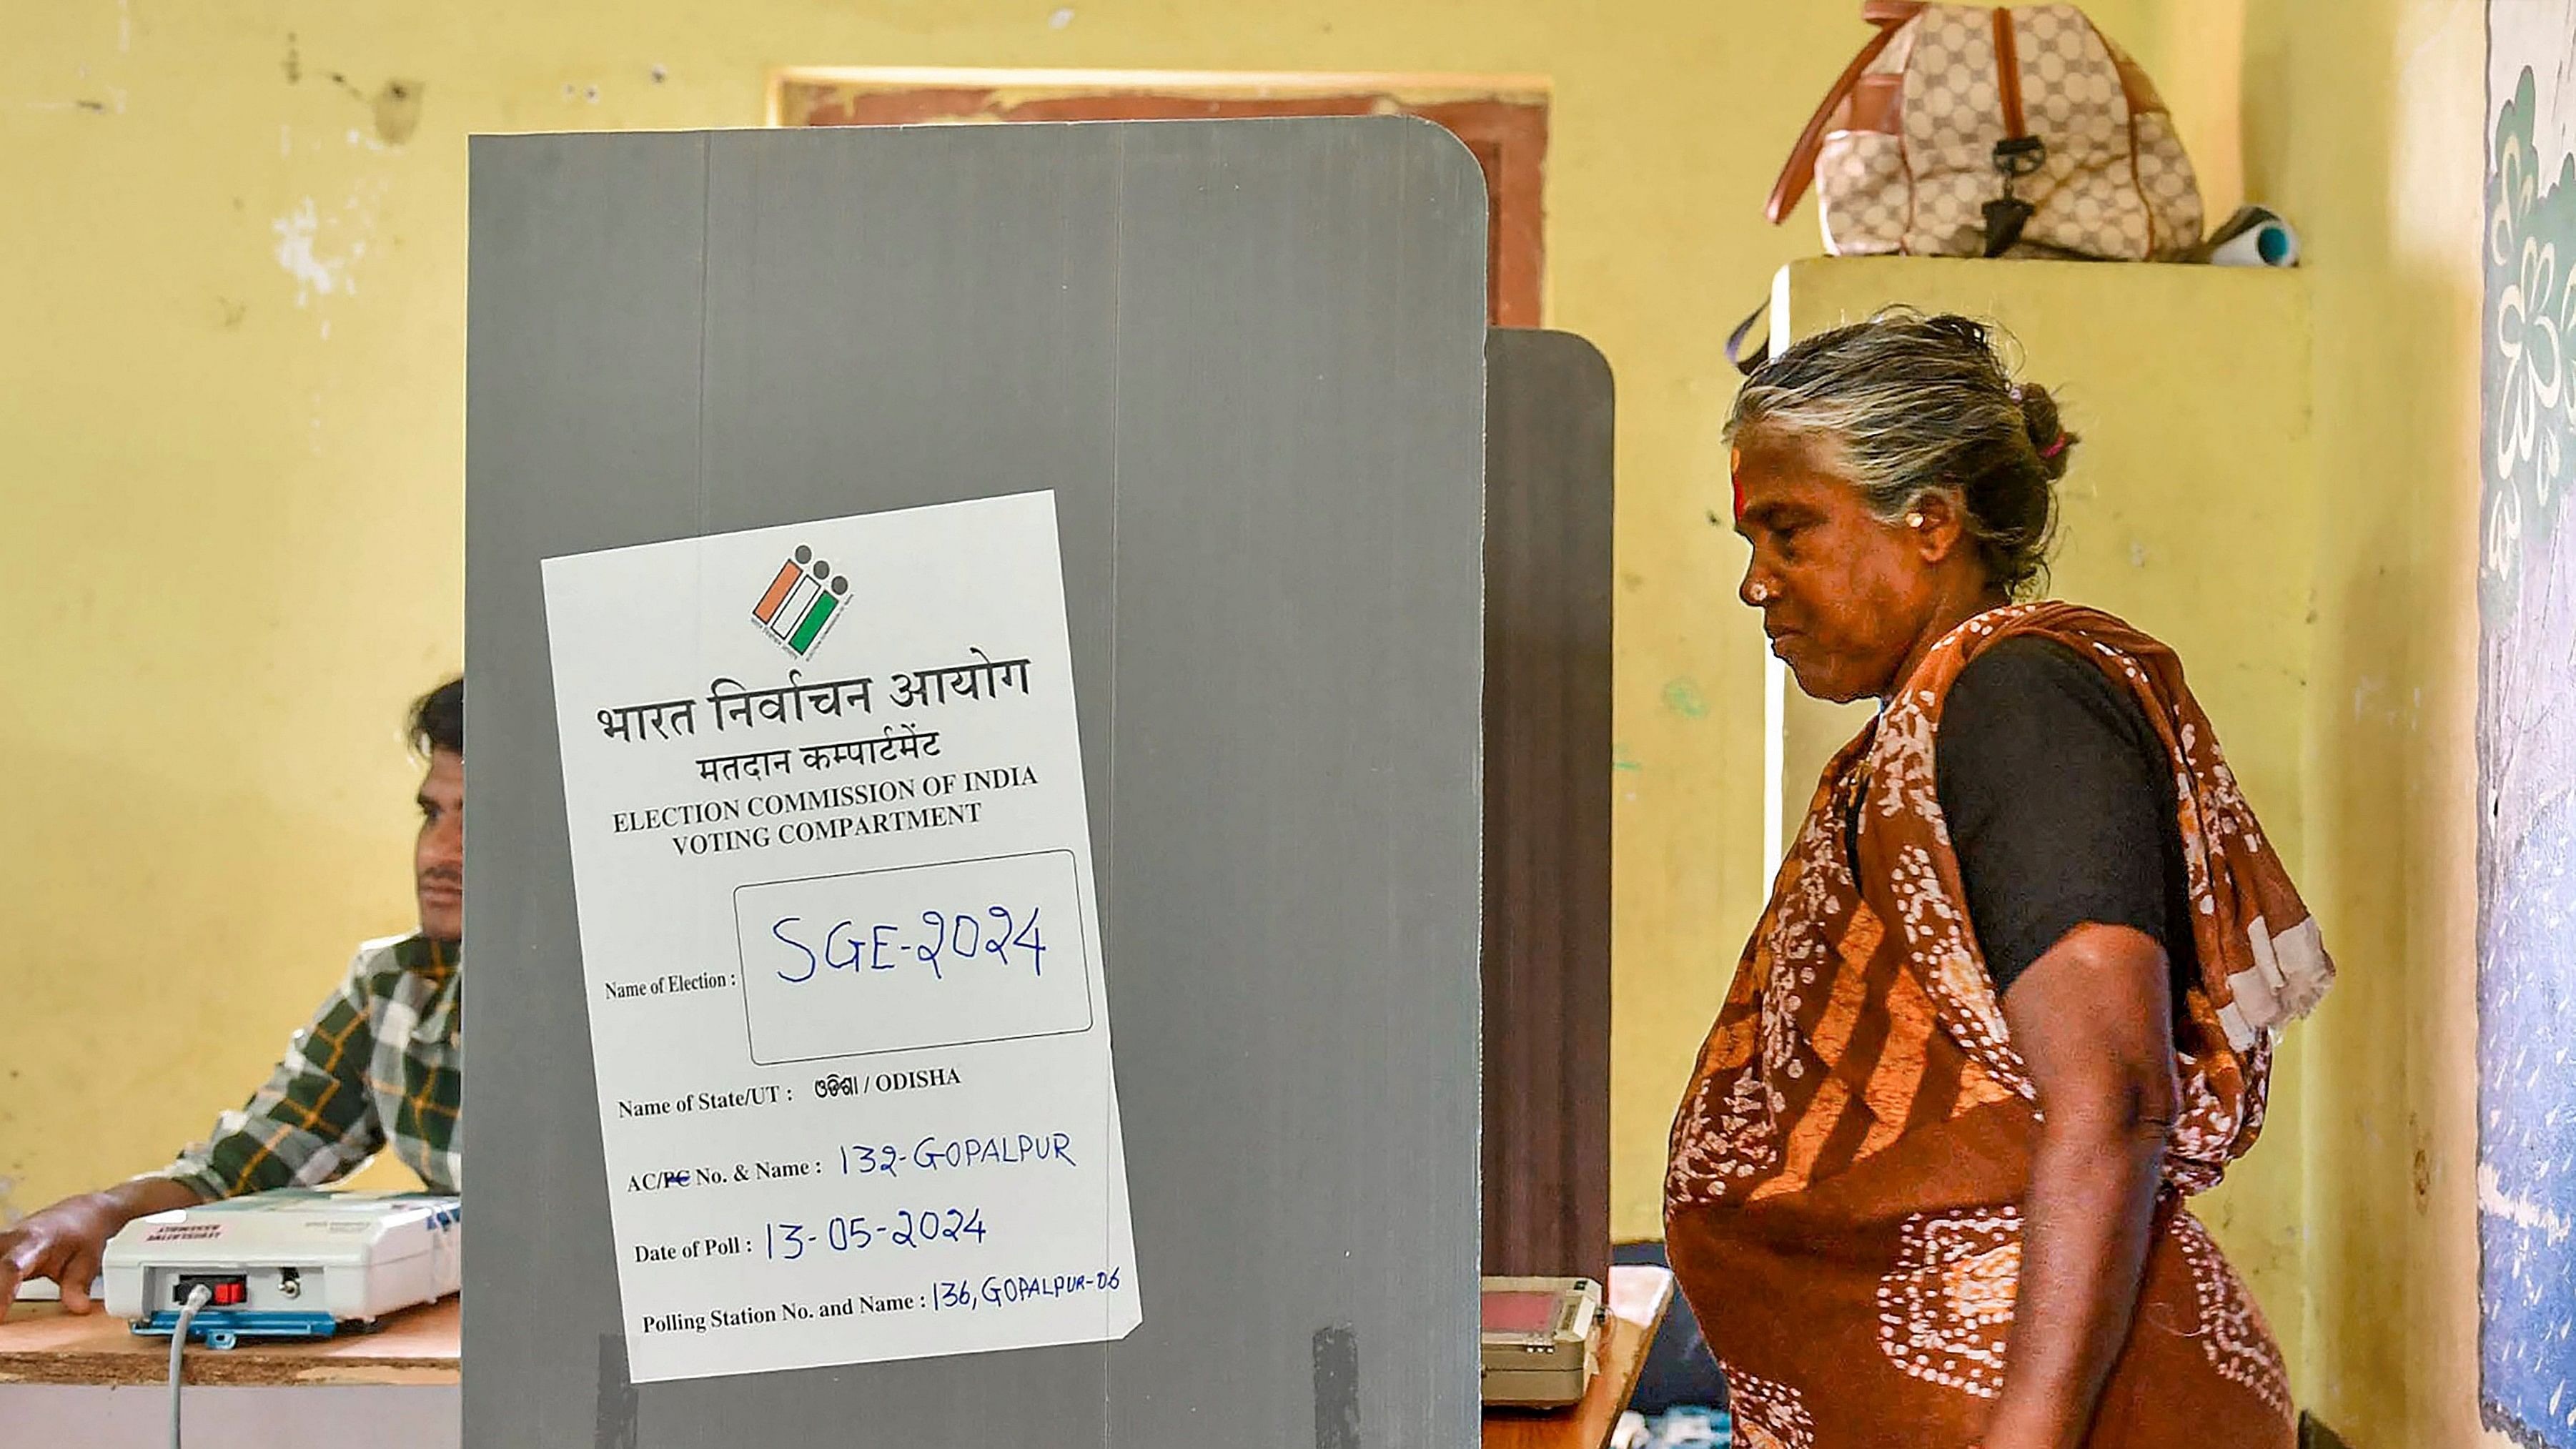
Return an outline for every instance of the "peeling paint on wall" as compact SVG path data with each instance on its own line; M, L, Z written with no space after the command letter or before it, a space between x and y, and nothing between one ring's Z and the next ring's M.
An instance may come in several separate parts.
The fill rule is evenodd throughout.
M353 239L346 254L338 257L323 256L317 247L321 223L314 199L307 197L299 201L294 210L271 223L277 239L273 254L279 265L297 282L296 306L308 307L313 297L355 293L355 283L350 268L365 254L366 242L363 237Z

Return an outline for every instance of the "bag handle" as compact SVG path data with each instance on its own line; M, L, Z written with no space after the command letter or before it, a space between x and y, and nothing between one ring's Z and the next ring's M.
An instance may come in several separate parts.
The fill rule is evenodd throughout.
M1770 193L1764 212L1774 226L1783 222L1809 186L1825 132L1834 111L1849 98L1862 75L1892 41L1896 33L1924 9L1923 0L1863 0L1863 19L1879 28L1842 72L1802 131Z
M1748 341L1766 318L1769 301L1768 297L1731 331L1724 343L1724 354L1739 372L1749 377L1769 361L1768 331L1764 329L1762 341L1748 349Z

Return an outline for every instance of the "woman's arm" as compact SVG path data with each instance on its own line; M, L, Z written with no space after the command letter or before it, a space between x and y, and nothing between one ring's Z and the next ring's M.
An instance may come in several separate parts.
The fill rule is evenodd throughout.
M2089 924L2072 929L2016 979L2002 1001L2008 1027L2037 1087L2042 1121L2023 1213L2021 1272L2004 1385L1983 1449L2075 1449L2084 1441L2105 1381L2129 1333L2155 1211L2163 1152L2177 1109L2166 954L2154 938L2131 927Z

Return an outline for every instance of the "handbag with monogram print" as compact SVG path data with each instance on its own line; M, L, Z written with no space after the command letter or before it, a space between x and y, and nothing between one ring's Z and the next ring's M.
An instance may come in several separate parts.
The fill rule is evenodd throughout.
M1863 15L1878 31L1847 67L1802 133L1768 200L1767 215L1777 225L1814 178L1826 250L1836 255L2043 256L2135 260L2178 260L2200 243L2204 216L2194 174L2163 104L2143 70L2072 4L1987 8L1902 0L1864 0Z

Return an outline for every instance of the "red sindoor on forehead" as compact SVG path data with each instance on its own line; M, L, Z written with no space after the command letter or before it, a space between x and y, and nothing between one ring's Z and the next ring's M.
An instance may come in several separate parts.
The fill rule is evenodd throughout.
M1733 516L1736 521L1741 521L1745 506L1745 495L1740 476L1741 458L1741 448L1730 450L1730 481L1732 490Z

